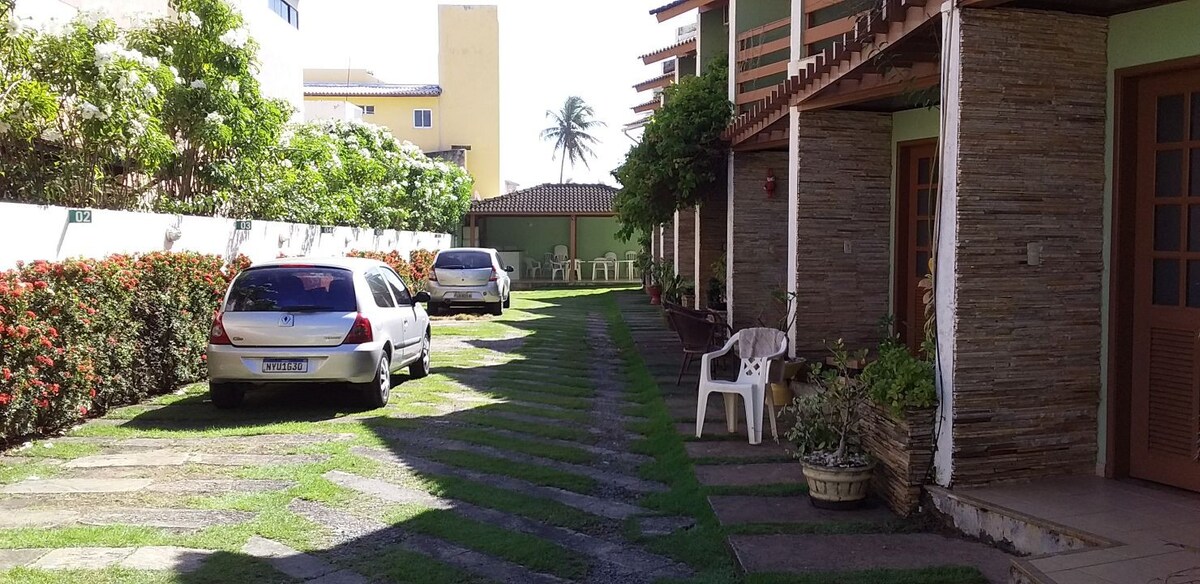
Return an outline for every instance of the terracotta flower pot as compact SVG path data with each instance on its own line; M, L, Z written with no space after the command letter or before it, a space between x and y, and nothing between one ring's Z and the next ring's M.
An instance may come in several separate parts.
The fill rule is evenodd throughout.
M660 305L661 303L662 288L658 285L651 285L647 287L647 291L650 296L650 305Z
M810 501L815 507L829 509L856 509L866 498L875 465L874 461L865 466L845 468L829 467L802 462L803 472L809 488Z

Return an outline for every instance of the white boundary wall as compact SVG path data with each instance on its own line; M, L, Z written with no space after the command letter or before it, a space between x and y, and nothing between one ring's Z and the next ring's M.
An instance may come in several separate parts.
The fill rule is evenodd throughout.
M438 233L385 230L379 235L372 229L334 227L332 233L323 233L319 226L253 220L250 231L238 231L234 219L103 210L91 210L91 223L68 223L68 208L0 202L0 270L13 268L18 261L47 260L55 261L75 257L101 258L112 254L163 251L190 251L223 256L228 260L242 253L254 261L273 259L281 255L328 257L341 256L350 250L371 251L399 251L405 258L415 249L441 250L451 246L451 235Z

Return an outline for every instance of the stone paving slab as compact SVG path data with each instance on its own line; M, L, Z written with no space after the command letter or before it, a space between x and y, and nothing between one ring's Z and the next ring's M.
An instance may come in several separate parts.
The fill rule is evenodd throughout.
M724 422L706 422L703 428L703 432L700 440L723 439L733 439L729 437L735 436L739 437L748 444L748 440L746 431L746 427L743 421L739 420L737 431L732 434L728 432L727 427ZM695 422L681 422L676 424L676 431L686 439L695 439ZM764 442L772 440L769 431L769 427L764 434Z
M0 551L0 570L7 570L12 568L25 566L34 562L49 552L49 549L5 549Z
M307 581L306 584L369 584L370 580L359 574L350 570L343 570L335 572L313 579Z
M335 471L323 475L334 483L391 503L407 504L416 503L436 509L450 510L469 519L538 537L593 558L609 567L608 573L623 575L654 573L660 578L685 576L690 574L690 570L668 559L628 545L591 536L496 510L459 501L440 498L421 491L386 481Z
M285 490L293 486L292 482L280 480L238 479L195 479L151 484L144 490L152 492L179 493L185 492L192 493L247 493L280 491Z
M753 486L779 484L793 484L803 482L803 477L800 464L796 462L779 463L704 465L693 466L699 483L705 486Z
M255 535L251 537L241 549L243 554L264 560L277 570L293 578L307 580L320 577L338 571L336 567L317 557L298 551L278 542Z
M149 546L137 549L118 564L122 568L137 570L160 570L183 574L193 572L201 568L206 560L214 553L210 550L200 550L169 546Z
M0 493L9 494L50 494L73 493L123 493L139 491L149 486L154 482L150 479L39 479L33 480L27 479L17 483L6 485L0 489Z
M731 440L709 441L702 440L685 442L684 446L690 458L764 459L769 457L778 458L782 460L793 460L782 444L778 444L771 440L765 440L757 445L751 445L745 440Z
M852 510L837 511L820 509L812 505L808 496L709 496L708 500L721 525L745 524L788 523L840 523L859 522L882 523L896 518L885 506L872 502L869 507Z
M379 521L354 515L316 503L296 500L288 507L301 516L319 524L336 526L346 534L338 538L338 553L354 553L351 549L365 540L376 539L370 553L388 545L398 545L405 550L423 555L485 578L490 581L506 584L565 584L565 581L553 576L534 572L522 566L500 559L433 537L405 531L401 526L392 526Z
M932 534L864 534L860 535L733 535L728 539L742 568L751 573L800 573L881 569L912 569L955 565L976 567L995 584L1007 583L1011 556L984 544Z
M641 507L620 501L603 499L555 488L538 485L525 481L501 475L494 475L426 460L413 456L403 456L373 448L355 447L350 452L382 462L393 464L421 473L455 476L481 483L495 488L506 489L534 497L549 499L595 515L612 519L622 520L646 512Z
M284 455L188 452L167 450L149 450L87 456L72 460L63 465L67 468L155 467L162 466L181 466L187 464L226 466L250 466L312 464L329 459L324 455Z
M378 430L383 437L400 441L412 447L420 447L422 451L428 449L440 449L458 451L473 452L520 463L536 465L590 478L602 484L614 486L636 492L665 492L670 489L664 484L608 470L529 455L517 452L411 432L395 430Z
M89 525L132 525L181 530L196 530L221 525L228 525L245 522L254 518L254 514L245 512L193 509L112 508L81 511L69 509L9 509L0 514L0 528L6 529L28 527L52 527L76 524Z
M44 570L100 570L115 565L134 554L135 548L79 547L81 548L65 548L51 550L29 565L30 568Z

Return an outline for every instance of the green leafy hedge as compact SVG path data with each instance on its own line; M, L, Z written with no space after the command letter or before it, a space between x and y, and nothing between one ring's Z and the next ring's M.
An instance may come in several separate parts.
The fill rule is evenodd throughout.
M191 253L153 253L139 256L115 255L101 260L83 259L55 263L39 261L0 273L0 440L9 441L25 436L52 432L72 425L89 415L171 391L205 376L204 353L213 316L228 283L248 262L243 258L229 267L220 256Z

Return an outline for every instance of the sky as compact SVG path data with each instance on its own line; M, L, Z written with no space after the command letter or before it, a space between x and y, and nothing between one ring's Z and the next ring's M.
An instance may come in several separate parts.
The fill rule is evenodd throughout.
M597 118L608 125L595 133L601 142L590 168L567 166L566 178L578 183L593 182L616 184L610 173L618 166L633 142L620 130L637 117L630 108L649 99L647 94L638 95L631 86L661 74L661 64L645 66L636 57L674 43L676 27L689 23L688 15L660 24L648 12L668 0L482 0L473 3L498 5L500 29L502 177L525 187L558 180L559 168L550 143L540 140L539 132L550 124L544 112L559 108L568 96L578 95L595 108ZM305 43L304 67L315 68L368 68L385 81L399 83L437 82L437 4L465 4L432 0L307 0L302 3L303 17L301 30Z

